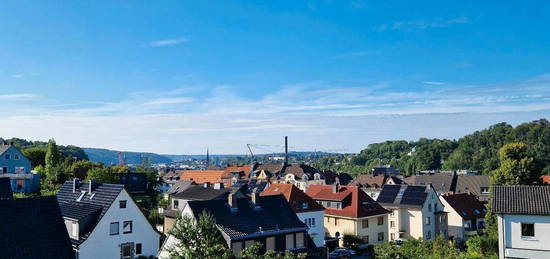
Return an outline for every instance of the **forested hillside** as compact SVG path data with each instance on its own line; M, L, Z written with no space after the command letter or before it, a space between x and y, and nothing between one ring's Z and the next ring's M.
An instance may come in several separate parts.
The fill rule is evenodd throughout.
M45 155L46 150L49 142L39 141L28 141L24 139L17 138L13 138L7 139L0 138L0 141L4 141L9 143L13 143L14 146L18 148L27 156L32 153L36 155L36 154L41 153L40 155ZM60 154L65 157L77 158L77 160L89 160L87 155L82 148L71 145L67 146L58 146Z
M118 151L96 148L82 148L88 156L90 161L94 162L98 162L102 163L106 165L118 164ZM147 159L148 162L156 164L157 163L169 163L173 160L165 156L153 153L127 152L123 152L124 159L127 164L141 164L143 159Z
M468 169L487 174L499 166L498 151L504 144L515 142L527 143L529 155L534 158L537 170L543 173L550 174L550 123L545 118L528 123L524 123L515 127L505 123L496 124L486 129L472 133L457 140L437 139L430 139L422 138L417 141L410 142L401 140L371 144L357 155L341 155L322 158L315 164L321 169L356 174L370 172L373 166L381 164L391 164L407 174L412 174L421 170L435 170L439 169L450 170Z

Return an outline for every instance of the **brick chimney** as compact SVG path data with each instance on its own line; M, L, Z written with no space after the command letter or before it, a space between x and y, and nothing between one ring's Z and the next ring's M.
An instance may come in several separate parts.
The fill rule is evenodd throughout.
M228 196L228 204L230 208L232 213L234 213L238 211L237 198L236 196L235 198L233 193L230 193Z

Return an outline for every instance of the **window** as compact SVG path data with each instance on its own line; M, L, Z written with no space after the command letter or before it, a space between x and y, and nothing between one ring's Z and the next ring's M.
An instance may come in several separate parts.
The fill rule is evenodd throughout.
M287 234L285 237L286 243L285 241L286 247L286 249L291 249L295 248L294 243L294 234Z
M426 237L427 240L431 239L431 231L428 231Z
M137 243L135 248L136 254L141 254L142 252L142 245L141 243Z
M365 236L363 236L362 239L365 244L368 244L369 242L369 236L367 235Z
M25 180L18 180L20 179L16 180L16 184L17 186L16 185L17 190L22 190L25 183Z
M534 237L535 235L534 223L521 223L521 236L524 237Z
M428 211L431 212L432 212L432 204L428 204Z
M133 244L131 243L126 243L121 245L122 253L122 258L125 259L129 259L133 258Z
M302 232L298 233L296 233L296 247L300 248L305 246L304 243L305 245L304 238L304 233Z
M379 232L378 235L378 241L383 241L384 239L384 233L383 232Z
M329 201L326 202L326 207L329 208L333 207L332 206L331 202Z
M119 203L119 208L126 208L127 202L126 200L120 200Z
M110 225L110 235L118 235L119 233L119 222L111 222Z
M392 241L395 240L395 235L396 234L392 233L391 232L390 237Z
M72 229L71 234L71 236L77 238L78 238L79 232L79 227L78 223L74 222L72 222L71 231Z
M315 218L311 218L311 226L314 227L316 226Z
M254 245L255 241L253 240L246 240L245 243L245 248L247 248L253 245Z
M125 234L132 233L132 228L133 226L132 221L124 221L123 224L123 233Z
M378 217L377 220L378 225L383 225L384 223L384 217Z
M479 229L483 229L485 227L484 222L485 221L482 221L478 222L478 227Z
M362 219L362 228L368 228L369 224L369 223L368 219L364 219L363 221Z
M20 158L21 157L17 154L15 154L14 157L15 160L19 160Z
M173 208L178 209L179 203L179 201L178 200L174 200L173 203Z
M391 228L395 228L395 222L394 221L390 221L390 226Z
M238 242L233 242L232 244L232 248L233 254L238 255L242 251L243 247L243 242L237 241Z
M76 201L81 201L84 196L86 193L86 191L81 191L81 193L77 199Z
M25 167L15 167L15 173L17 174L21 174L25 173Z
M391 217L395 216L394 210L390 210L390 216L393 216Z
M307 209L308 207L308 203L306 202L302 202L302 209Z
M9 160L10 158L10 154L6 154L5 157L6 160Z
M426 225L430 225L431 223L431 217L426 217L426 222L425 223Z
M8 168L7 167L3 167L2 169L2 173L4 174L8 173Z
M273 236L269 237L267 237L266 242L266 250L269 250L274 251L275 249L275 237Z
M487 187L480 187L480 191L482 194L486 194L489 193L489 188Z

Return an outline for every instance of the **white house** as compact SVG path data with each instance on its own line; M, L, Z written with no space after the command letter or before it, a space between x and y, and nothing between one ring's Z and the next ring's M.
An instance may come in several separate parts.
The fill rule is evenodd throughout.
M116 184L98 184L94 182L80 183L78 179L65 182L57 196L66 227L72 242L77 258L81 259L94 258L114 258L129 259L141 256L156 256L158 252L160 234L153 228L127 191L124 189L124 185Z
M385 184L377 199L380 204L391 212L388 218L389 222L389 229L390 241L398 239L417 238L428 240L434 239L438 235L443 235L447 238L447 216L442 203L439 199L437 194L431 185L397 185Z
M497 214L498 224L499 254L499 259L510 258L526 258L537 259L550 258L550 186L494 186L493 212Z
M475 195L466 193L462 193L458 194L445 194L439 197L444 207L444 211L447 212L448 220L448 235L455 240L460 242L464 241L471 236L481 234L485 226L484 219L486 212L486 207L479 201Z
M324 207L319 204L314 200L293 184L272 184L261 193L261 196L279 195L283 195L290 205L292 209L301 221L305 223L308 227L308 233L317 247L323 247L324 245L325 232L323 218L324 220Z

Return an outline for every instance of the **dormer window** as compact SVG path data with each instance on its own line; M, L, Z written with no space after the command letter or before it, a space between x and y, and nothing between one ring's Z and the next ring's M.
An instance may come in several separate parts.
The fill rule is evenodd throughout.
M21 157L17 154L15 154L14 157L15 160L19 160L20 158Z
M308 203L306 202L302 202L302 209L307 209L308 207Z

